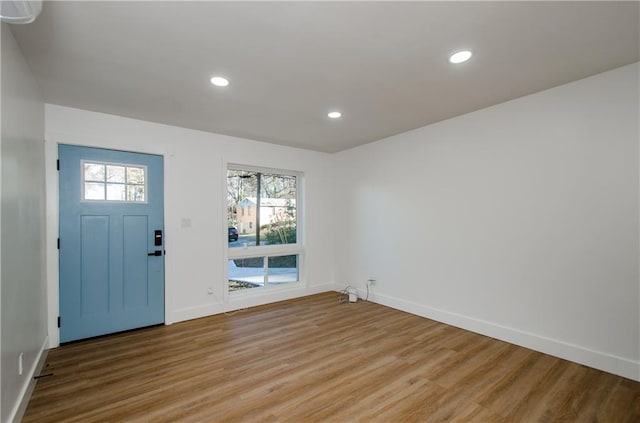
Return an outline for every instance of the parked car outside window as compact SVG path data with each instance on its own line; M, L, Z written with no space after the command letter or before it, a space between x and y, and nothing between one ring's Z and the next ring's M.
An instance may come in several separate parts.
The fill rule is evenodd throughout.
M234 227L228 227L228 241L230 242L234 242L238 240L238 232L236 228Z

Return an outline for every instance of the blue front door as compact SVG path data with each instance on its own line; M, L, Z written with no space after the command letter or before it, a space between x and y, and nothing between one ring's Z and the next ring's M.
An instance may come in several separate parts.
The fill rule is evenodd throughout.
M161 156L65 145L59 145L59 152L60 320L60 341L65 342L163 323L164 319L164 254L163 195L163 160Z

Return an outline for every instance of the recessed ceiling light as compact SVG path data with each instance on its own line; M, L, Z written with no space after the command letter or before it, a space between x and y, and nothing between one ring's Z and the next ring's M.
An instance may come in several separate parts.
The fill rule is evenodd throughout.
M220 87L225 87L229 85L229 81L225 78L223 77L215 76L211 78L210 81L213 85Z
M463 63L471 58L472 54L473 53L469 50L459 50L452 54L449 58L449 62L453 64Z
M332 119L336 119L341 117L342 116L341 112L335 111L328 113L328 117Z

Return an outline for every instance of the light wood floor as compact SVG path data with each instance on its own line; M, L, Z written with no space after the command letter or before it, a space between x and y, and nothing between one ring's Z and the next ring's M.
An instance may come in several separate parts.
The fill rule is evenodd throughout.
M44 372L54 374L39 380L23 422L252 422L256 421L313 422L408 422L465 421L490 422L640 422L640 383L372 303L339 304L335 292L255 308L229 316L219 315L168 326L155 327L67 345L50 351Z

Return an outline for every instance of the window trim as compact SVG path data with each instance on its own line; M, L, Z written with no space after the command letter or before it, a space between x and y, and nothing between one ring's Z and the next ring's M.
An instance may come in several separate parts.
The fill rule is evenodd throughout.
M304 173L301 171L270 167L265 167L242 164L235 162L226 162L223 167L223 209L224 233L227 234L228 220L228 197L228 183L227 178L229 170L234 170L295 176L296 180L296 243L286 244L252 246L229 248L227 236L224 237L224 252L223 256L224 264L224 294L226 301L231 297L266 294L275 290L296 289L306 285L304 274L305 251L304 244L304 205L303 201L304 195ZM255 289L230 292L228 284L229 277L228 272L228 260L257 257L265 257L268 262L268 257L281 256L286 255L298 255L297 267L298 281L281 286L275 286L267 284L261 289Z

